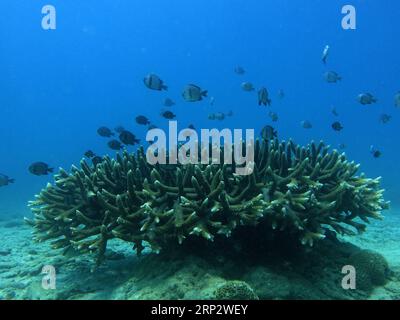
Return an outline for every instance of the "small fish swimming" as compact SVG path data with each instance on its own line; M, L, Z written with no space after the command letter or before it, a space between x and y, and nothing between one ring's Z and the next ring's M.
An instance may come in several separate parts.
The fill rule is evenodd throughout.
M0 187L9 185L10 184L15 182L15 179L10 179L7 175L1 174L0 175Z
M43 162L35 162L30 165L28 169L30 173L37 176L48 175L48 174L53 172L54 170L54 169L49 167L49 165Z
M394 100L394 102L395 106L400 108L400 91L395 95Z
M149 119L146 117L142 115L140 115L135 118L136 123L142 125L149 125L150 123Z
M189 129L196 130L193 124L189 124L188 127Z
M306 120L301 122L301 126L305 129L311 129L313 127L310 121Z
M380 117L380 122L384 124L386 124L391 120L392 116L387 114L382 114Z
M243 67L239 66L237 66L236 68L235 66L234 72L239 75L244 75L246 71L245 70Z
M182 95L185 101L190 102L195 102L200 101L204 98L202 97L207 97L208 91L206 90L202 90L199 86L192 84L188 84L184 89L182 93Z
M175 114L170 111L165 111L161 113L161 116L167 119L173 119L177 116Z
M258 91L258 105L270 106L271 104L271 99L269 99L269 94L266 88L264 87Z
M100 136L110 138L108 137L114 136L114 133L107 127L103 126L99 128L98 128L97 132Z
M268 115L269 115L269 116L273 122L277 122L278 121L278 117L277 113L270 111Z
M120 141L114 139L114 140L109 141L107 144L110 149L115 150L119 150L123 148L122 143L121 145Z
M140 143L140 139L137 139L135 135L129 131L125 130L124 131L120 133L119 138L122 143L126 145L134 145Z
M324 48L322 55L322 61L326 66L328 55L329 57L330 46L328 45L327 44Z
M163 105L167 107L171 107L175 105L175 103L172 99L168 98L167 97L164 101Z
M332 127L332 129L339 132L340 131L344 129L344 128L341 124L340 122L334 122L331 127Z
M374 158L380 158L382 156L382 152L377 149L372 145L370 147L370 152Z
M211 120L217 120L221 121L225 119L225 114L220 112L216 113L213 113L208 115L208 119Z
M92 158L96 156L94 152L91 150L87 150L84 154L84 156L88 158Z
M243 82L241 85L241 87L244 91L249 92L254 91L255 89L252 83L248 82Z
M160 78L160 77L155 74L151 73L152 74L148 74L143 80L146 87L150 89L160 91L164 90L168 90L168 88Z
M372 104L377 102L377 100L372 94L368 93L361 93L357 98L359 102L363 105L367 105Z
M341 80L342 80L341 76L340 76L334 71L329 71L324 74L324 76L325 80L329 83L336 83Z
M268 125L264 126L261 132L261 137L265 140L271 140L277 137L277 132L272 126Z

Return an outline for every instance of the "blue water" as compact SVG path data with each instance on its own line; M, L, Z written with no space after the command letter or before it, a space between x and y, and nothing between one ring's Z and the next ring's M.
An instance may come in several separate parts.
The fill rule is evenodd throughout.
M36 0L1 0L0 5L0 160L0 172L16 179L15 184L0 188L0 215L10 214L27 215L26 203L52 178L32 176L27 168L34 161L46 161L50 166L67 168L78 163L88 148L99 154L115 154L106 145L108 140L97 136L96 129L103 125L111 127L122 125L144 140L147 129L136 124L134 118L141 113L160 127L166 128L167 120L160 116L165 97L173 98L178 104L172 108L182 129L191 123L197 128L254 128L258 133L264 125L272 123L267 113L271 110L279 114L279 121L273 124L283 140L291 138L300 144L322 139L334 147L344 142L348 158L362 164L362 170L372 177L382 176L387 198L395 205L399 204L400 194L398 184L400 180L398 139L400 123L400 109L395 109L393 101L395 93L400 90L399 31L398 20L400 5L396 0L365 1L351 0L357 11L357 30L341 29L341 8L349 1L265 0L161 0L145 1L120 0L50 1L57 11L57 30L44 31L41 27L41 9L45 2ZM194 83L209 91L209 95L215 97L215 104L211 106L209 100L191 104L182 100L181 93L186 83ZM240 83L250 80L256 87L267 86L273 100L271 109L257 106L257 94L241 91ZM156 72L170 88L168 92L149 91L141 79L150 72ZM378 104L362 107L355 98L362 92L370 92L378 98ZM208 113L233 111L234 116L222 122L208 121ZM338 72L344 79L336 84L327 84L323 78L323 73L330 70ZM322 50L327 43L331 48L327 66L321 63ZM392 115L392 121L385 126L378 122L382 112ZM372 158L369 145L375 145L384 155L378 159ZM331 129L331 124L339 119L345 129L338 134ZM299 123L307 119L314 125L311 130L304 130ZM248 71L242 76L236 75L233 70L238 64ZM340 115L337 119L330 113L333 105ZM277 95L280 88L287 94L281 101Z

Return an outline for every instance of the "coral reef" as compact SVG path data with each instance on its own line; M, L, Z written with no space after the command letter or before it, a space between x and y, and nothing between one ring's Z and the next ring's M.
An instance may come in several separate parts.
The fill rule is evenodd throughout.
M260 224L269 226L269 233L279 230L297 239L304 245L313 246L314 242L325 237L327 233L353 234L364 231L370 218L381 219L380 211L387 208L388 204L383 199L383 190L379 189L379 180L356 175L359 165L346 160L346 156L328 148L324 143L311 143L305 147L275 139L270 141L255 141L255 167L252 175L244 176L235 175L235 164L183 165L149 165L142 147L133 155L125 151L114 159L104 156L102 162L93 166L82 160L79 168L72 166L70 174L61 168L55 179L54 185L50 184L29 204L34 214L34 220L25 219L34 227L36 241L52 240L52 248L63 248L65 252L73 248L83 253L90 252L96 253L98 265L104 260L108 240L116 238L133 243L138 255L148 245L154 253L197 236L209 241L221 236L230 237L233 232L244 227L250 227L264 236L265 228L259 228Z
M357 274L356 273L357 281L356 286L362 290L366 291L370 291L376 286L381 286L385 284L388 279L390 272L389 266L385 258L379 253L368 250L364 250L352 254L349 258L349 264L354 266L356 270Z
M218 300L259 300L259 299L253 290L246 282L240 281L228 281L217 289L215 292L215 298Z

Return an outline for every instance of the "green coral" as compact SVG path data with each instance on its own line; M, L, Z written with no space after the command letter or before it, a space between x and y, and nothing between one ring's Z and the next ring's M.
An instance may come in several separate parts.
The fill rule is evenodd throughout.
M368 250L360 250L350 256L349 261L350 265L354 266L356 273L356 287L362 290L366 291L370 291L376 286L381 286L385 284L389 276L390 271L389 266L385 258L380 254L376 252Z
M383 190L379 189L380 179L369 179L363 176L355 176L359 166L335 150L331 151L322 142L318 144L312 143L305 147L298 146L291 141L283 142L273 140L255 142L255 164L253 174L246 176L235 175L235 164L183 165L149 165L142 147L133 155L125 151L114 159L105 156L100 164L93 166L82 160L79 168L72 166L70 174L61 168L55 179L54 185L48 184L30 204L35 219L26 221L34 227L36 241L52 240L53 248L76 249L83 253L92 252L97 253L97 262L102 263L108 240L116 238L133 243L135 249L139 255L147 244L156 253L170 244L181 243L190 237L199 236L210 242L217 236L229 237L234 230L243 226L254 226L255 233L260 222L297 237L302 244L312 246L315 241L323 238L326 227L340 234L352 234L363 231L370 218L381 218L380 211L389 206L383 199ZM360 218L364 224L355 219Z
M228 281L217 289L214 294L215 294L215 299L220 300L260 300L256 294L252 288L245 282L241 281Z

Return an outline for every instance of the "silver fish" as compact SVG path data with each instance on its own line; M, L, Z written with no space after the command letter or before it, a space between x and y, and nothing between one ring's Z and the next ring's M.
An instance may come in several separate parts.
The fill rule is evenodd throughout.
M185 100L189 102L194 102L201 101L203 97L207 97L208 90L202 90L199 86L192 84L188 84L184 89L182 95L184 99Z
M253 91L255 90L253 84L249 82L243 82L241 85L241 86L243 90L248 92Z
M160 91L164 90L168 90L168 88L160 78L160 77L155 74L151 73L152 74L148 74L143 80L147 88L154 90Z
M270 106L271 104L271 99L269 99L269 95L267 89L263 87L258 92L258 103L259 105Z
M358 95L358 101L363 105L367 105L372 104L377 102L377 100L372 94L368 93L360 93L362 94Z
M334 71L329 71L324 74L324 76L325 80L329 83L336 83L341 80L342 80L341 76L340 76Z
M329 45L326 45L324 48L322 55L322 61L325 65L327 63L327 59L329 55L330 47Z

